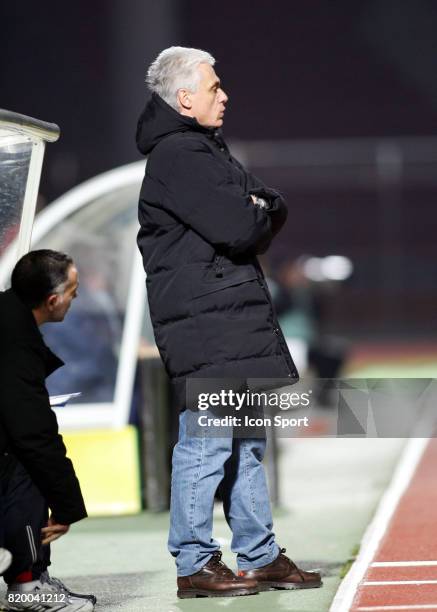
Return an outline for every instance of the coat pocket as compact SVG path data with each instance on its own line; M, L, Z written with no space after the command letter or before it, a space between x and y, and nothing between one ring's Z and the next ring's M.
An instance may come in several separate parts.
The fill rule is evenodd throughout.
M224 264L220 266L220 275L217 274L217 266L213 264L206 266L197 282L192 282L192 298L195 299L221 290L226 288L244 283L259 278L253 265L243 265L237 266L233 264L229 265Z

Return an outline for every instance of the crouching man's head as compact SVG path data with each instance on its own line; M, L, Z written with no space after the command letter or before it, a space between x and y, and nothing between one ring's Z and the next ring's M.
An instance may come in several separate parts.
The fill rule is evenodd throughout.
M77 295L78 284L78 273L71 257L63 253L46 249L29 252L20 259L13 270L11 278L11 288L23 303L31 309L38 325L48 322L59 322L63 320L73 300Z

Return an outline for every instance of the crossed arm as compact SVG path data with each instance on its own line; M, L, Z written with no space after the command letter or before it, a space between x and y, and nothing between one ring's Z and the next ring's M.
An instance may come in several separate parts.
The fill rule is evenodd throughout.
M164 201L164 207L217 248L227 252L230 256L242 254L259 254L266 251L272 239L285 222L287 215L285 203L279 193L266 187L263 183L248 173L246 191L240 185L233 182L225 167L216 160L206 145L193 141L189 147L179 151L171 169ZM267 210L254 205L255 195L268 200L271 207Z

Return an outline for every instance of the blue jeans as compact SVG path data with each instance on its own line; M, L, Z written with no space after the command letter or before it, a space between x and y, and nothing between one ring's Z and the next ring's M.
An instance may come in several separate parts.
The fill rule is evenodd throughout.
M179 415L179 439L174 449L171 490L170 527L168 546L169 550L176 560L178 576L186 576L196 573L209 561L213 552L219 550L219 543L212 536L214 496L219 486L223 504L225 516L232 533L231 549L237 556L238 567L242 570L261 567L273 561L280 553L272 531L272 519L268 492L262 460L264 455L266 439L233 439L231 426L227 437L191 436L187 434L187 415L190 411L186 410Z

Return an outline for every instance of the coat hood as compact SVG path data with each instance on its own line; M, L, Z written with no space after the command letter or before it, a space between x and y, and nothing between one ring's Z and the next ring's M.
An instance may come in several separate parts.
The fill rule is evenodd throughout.
M196 119L182 115L165 102L159 95L153 93L140 116L137 127L136 138L137 146L140 152L146 155L165 137L178 132L195 131L207 133L214 133L214 128L208 128L199 124Z

